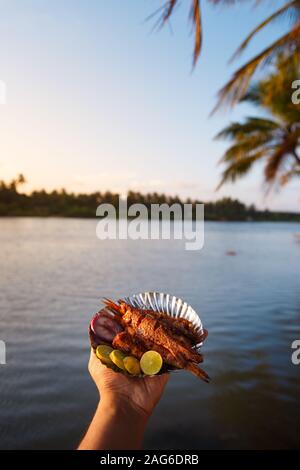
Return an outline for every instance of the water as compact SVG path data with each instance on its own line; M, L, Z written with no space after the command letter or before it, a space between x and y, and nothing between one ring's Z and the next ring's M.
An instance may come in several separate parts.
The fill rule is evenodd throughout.
M135 292L154 290L172 293L189 301L200 315L210 334L203 350L205 357L204 369L214 378L208 386L185 372L176 373L171 378L164 396L150 421L145 438L145 448L175 449L236 448L300 448L300 367L291 363L291 342L300 338L300 245L293 234L300 233L300 224L247 223L205 223L205 248L198 252L185 251L183 241L99 241L95 236L96 221L88 220L11 218L0 220L1 264L0 293L0 339L6 342L7 364L0 367L0 449L48 449L73 448L77 445L91 418L97 402L97 394L86 368L89 352L87 328L91 315L99 309L101 295L116 298ZM226 256L227 250L236 250L236 256Z

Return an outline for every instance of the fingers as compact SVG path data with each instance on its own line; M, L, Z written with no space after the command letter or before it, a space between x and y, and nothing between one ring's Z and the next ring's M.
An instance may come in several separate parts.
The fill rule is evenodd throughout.
M89 361L91 361L92 360L94 356L94 352L92 348L91 347L90 353L90 357Z
M96 356L92 348L91 349L90 356L88 365L88 369L91 375L93 376L93 373L105 369L105 367L101 362Z
M89 366L92 365L97 364L95 363L100 363L101 365L101 361L97 360L97 358L92 348L91 347L89 362Z

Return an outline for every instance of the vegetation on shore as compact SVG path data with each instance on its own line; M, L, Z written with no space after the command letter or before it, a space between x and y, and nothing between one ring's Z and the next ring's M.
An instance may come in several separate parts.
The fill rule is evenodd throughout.
M26 181L23 176L19 174L19 177L9 183L0 180L0 216L31 216L48 217L52 216L63 217L79 217L94 218L96 213L96 209L100 203L111 203L118 211L119 198L119 194L108 192L95 192L88 194L76 194L67 192L63 189L58 191L56 190L49 192L43 190L33 191L29 194L21 193L18 188ZM205 203L205 219L219 221L291 221L300 222L300 214L292 213L264 211L257 210L253 205L247 206L239 201L228 198L224 198L214 202ZM187 199L183 200L178 197L174 197L163 194L154 193L142 194L138 192L128 191L128 206L135 203L144 203L150 212L150 205L154 203L159 204L167 203L168 205L190 203L194 205L203 201Z

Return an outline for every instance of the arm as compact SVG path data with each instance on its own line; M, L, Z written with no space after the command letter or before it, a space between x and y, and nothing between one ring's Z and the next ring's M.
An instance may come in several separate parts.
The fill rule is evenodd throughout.
M124 449L137 449L141 447L147 421L147 416L139 413L129 405L113 400L105 400L101 399L88 430L79 447L79 450L103 450L107 449L111 450Z
M101 399L98 405L96 412L86 434L78 448L80 450L102 450L125 449L137 449L141 447L144 434L147 423L155 407L161 396L168 379L167 374L155 377L139 378L130 378L122 374L117 373L106 367L96 358L92 350L89 365L89 371L101 395Z

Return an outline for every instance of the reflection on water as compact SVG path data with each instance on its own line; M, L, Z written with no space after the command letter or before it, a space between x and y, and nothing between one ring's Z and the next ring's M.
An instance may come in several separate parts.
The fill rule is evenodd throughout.
M95 235L96 222L91 220L43 219L1 219L0 335L0 339L6 342L6 365L0 365L0 448L73 448L78 443L94 411L97 395L86 369L89 352L87 325L92 314L99 308L101 296L121 297L130 293L151 290L168 292L185 298L199 313L210 334L204 348L206 370L214 379L208 386L184 371L173 374L166 392L153 417L146 434L145 448L300 448L300 367L291 363L291 342L300 338L300 247L294 236L300 229L298 224L231 223L205 223L205 248L198 252L184 251L184 241L99 241ZM227 251L235 251L237 256L226 256Z

